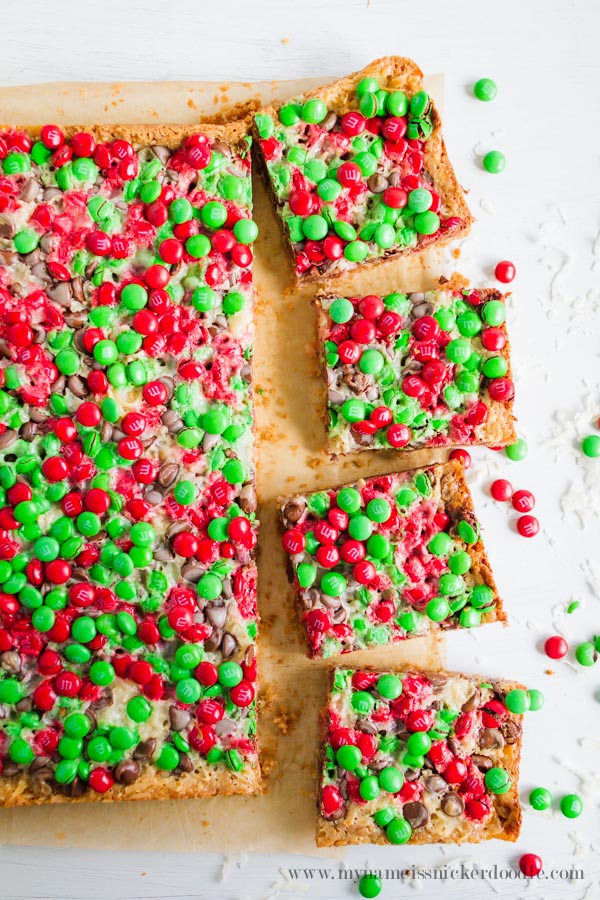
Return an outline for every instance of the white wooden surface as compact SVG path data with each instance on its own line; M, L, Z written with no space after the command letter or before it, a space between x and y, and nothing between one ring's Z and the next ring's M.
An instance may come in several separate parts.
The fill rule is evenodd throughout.
M450 636L449 666L513 676L545 690L546 707L528 718L522 776L523 798L538 783L560 794L577 791L585 797L586 810L579 820L525 811L523 834L515 848L498 842L465 850L365 848L348 853L347 865L398 868L412 865L435 866L461 859L487 866L511 867L523 851L539 852L546 866L582 868L584 879L527 884L508 881L387 882L381 897L474 898L490 896L591 899L600 895L599 777L595 775L600 744L600 664L592 671L560 663L551 678L540 646L557 621L575 642L589 639L598 627L600 568L597 556L600 504L600 462L584 461L575 446L600 413L598 350L600 331L600 220L598 95L600 7L591 0L505 0L501 3L386 0L274 0L160 3L155 0L105 0L101 3L37 0L3 3L0 85L62 80L253 80L313 75L333 77L358 68L374 57L391 52L412 55L426 72L446 74L445 125L450 152L479 221L463 250L459 269L474 280L491 279L494 261L508 257L517 264L512 321L521 432L530 442L530 458L517 465L489 451L477 452L471 480L496 572L512 620L509 631L489 627L476 633ZM8 846L0 847L0 898L247 898L311 896L322 899L358 896L352 880L329 880L287 882L280 869L323 865L310 858L197 856L134 854L27 850ZM521 539L508 527L511 516L484 493L493 474L535 491L544 532L532 542ZM483 74L496 78L500 90L496 102L482 105L471 97L468 87ZM507 155L506 173L493 177L480 170L479 155L495 147ZM567 621L557 613L574 597L583 603ZM552 437L557 412L566 426ZM583 529L575 512L585 508Z

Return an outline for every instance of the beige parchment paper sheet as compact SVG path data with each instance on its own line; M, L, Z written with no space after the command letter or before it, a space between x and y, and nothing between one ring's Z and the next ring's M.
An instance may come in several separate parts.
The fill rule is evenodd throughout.
M255 216L261 232L256 248L256 331L255 360L258 481L261 525L259 571L261 713L259 723L267 790L261 797L68 805L0 810L0 844L127 850L242 852L251 851L308 853L335 856L341 851L317 851L314 844L317 731L317 714L325 699L327 662L307 660L303 635L294 617L275 515L274 498L284 493L325 488L357 477L409 468L445 458L443 452L400 455L363 454L335 461L323 453L324 434L322 417L324 394L315 353L316 321L310 291L292 292L278 227L261 184L255 179ZM203 83L52 84L0 89L0 121L26 125L61 123L192 123L254 96L266 101L292 96L318 83L307 79L293 82L229 84ZM417 290L432 287L445 268L436 253L422 260L397 261L339 283L339 289L359 293L386 293L396 289ZM389 648L347 655L342 661L350 665L400 665L406 663L435 668L444 664L443 642L422 638ZM441 102L442 78L427 79L429 91Z

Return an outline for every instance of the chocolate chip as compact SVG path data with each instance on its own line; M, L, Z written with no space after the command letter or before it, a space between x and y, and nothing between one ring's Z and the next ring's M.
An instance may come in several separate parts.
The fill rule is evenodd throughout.
M345 395L341 392L337 390L331 389L328 392L327 399L329 404L336 406L342 405L345 400Z
M368 377L362 373L358 372L349 372L343 376L342 380L350 389L353 393L358 395L365 392L367 390L371 383Z
M189 561L182 566L181 571L182 577L187 581L193 584L197 584L204 573L205 570L203 566L194 561Z
M388 181L381 173L375 173L369 177L367 182L369 190L373 193L383 193L388 187Z
M466 712L471 711L479 706L481 699L481 695L479 690L475 689L474 691L465 703L462 704L461 711Z
M47 292L53 301L65 308L70 308L72 300L72 290L70 282L60 282L49 288Z
M505 742L504 738L497 728L484 728L479 738L479 746L484 750L498 750L504 746Z
M231 633L227 632L223 636L221 647L221 652L224 659L231 657L237 648L238 644L236 639Z
M174 463L166 463L161 466L156 480L161 487L166 488L170 487L178 478L180 467Z
M442 793L447 789L448 785L446 781L438 774L429 776L425 780L425 789L431 793L438 794Z
M227 606L211 606L206 608L205 612L206 618L210 623L212 625L217 628L222 628L225 624L227 617Z
M148 759L154 754L157 742L156 738L150 738L139 743L136 747L133 753L134 759Z
M169 548L165 546L161 546L154 550L154 558L161 562L169 562L175 559L175 555Z
M85 302L85 297L83 285L83 279L80 277L72 278L71 285L73 295L78 302L83 303Z
M484 755L480 754L472 754L471 758L473 763L481 770L486 771L492 768L493 763L490 758Z
M288 501L284 507L283 514L284 521L290 524L295 524L299 522L303 515L307 507L306 503L303 499L295 498Z
M206 640L205 638L204 645L205 649L211 652L217 651L220 646L223 639L223 632L214 627L212 632Z
M444 813L449 816L454 817L461 815L464 810L464 803L461 797L455 793L449 792L442 798L441 807Z
M151 147L152 152L156 158L158 158L164 166L169 160L171 155L171 151L167 147L160 145L155 145Z
M324 130L329 132L333 129L337 122L337 114L331 110L320 124L320 127Z
M74 780L67 784L62 784L58 785L58 790L64 795L70 798L77 798L83 796L87 789L87 784L77 775Z
M206 432L203 438L202 443L202 448L203 452L207 452L214 448L218 444L222 437L218 434L211 434Z
M25 202L31 202L35 200L39 193L41 186L38 180L34 178L30 178L25 181L19 193L19 199Z
M0 250L0 265L10 267L16 262L17 258L17 254L10 251Z
M158 379L159 382L162 383L167 390L167 402L172 398L174 391L174 379L169 376L163 376Z
M67 385L68 388L77 398L82 399L89 395L89 390L85 381L79 375L73 375L68 378Z
M507 744L511 745L518 741L522 730L520 724L512 719L508 719L500 725L500 730Z
M236 722L226 717L224 717L215 725L214 729L217 736L221 736L225 734L230 734L235 730L236 726Z
M193 771L193 764L191 759L189 755L185 752L181 752L180 755L179 763L175 771L179 773L189 773Z
M394 170L389 173L388 178L388 182L390 187L398 187L401 182L401 175L398 170Z
M183 420L175 410L168 409L162 414L161 418L162 424L168 429L169 433L176 434L184 430L185 426Z
M417 801L407 803L403 805L403 816L409 823L413 829L425 826L429 820L429 814L425 806L421 803Z
M15 776L21 772L20 766L13 762L9 760L4 762L2 772L2 776L9 777Z
M169 708L169 717L170 725L173 731L179 732L188 726L191 720L191 714L188 710L172 705Z
M156 506L162 502L163 496L161 492L150 485L144 492L144 499L153 506Z
M48 411L44 409L35 407L29 407L29 417L32 422L39 424L46 422L50 415Z
M38 432L37 426L31 421L27 421L20 427L19 432L19 438L27 442L32 442Z
M21 662L20 654L14 650L11 650L0 653L0 664L5 671L14 674L20 672Z
M116 780L119 784L127 786L133 784L140 776L142 768L140 762L134 759L130 759L126 760L123 760L117 764L114 774Z
M112 705L113 700L113 696L112 691L108 688L106 688L103 696L94 701L90 705L90 709L97 711L108 707ZM84 576L85 578L85 571Z
M249 484L244 486L240 492L238 499L239 505L246 514L249 514L256 511L257 507L257 501L255 489L252 485Z
M18 438L18 434L16 430L12 429L8 429L1 434L0 435L0 450L5 450L13 444Z

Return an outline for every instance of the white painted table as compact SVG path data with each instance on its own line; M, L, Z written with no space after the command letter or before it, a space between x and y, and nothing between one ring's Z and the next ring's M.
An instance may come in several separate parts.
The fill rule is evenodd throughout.
M514 259L518 269L511 315L521 433L530 441L529 459L517 465L489 451L476 452L471 478L490 553L512 622L509 631L490 627L472 634L452 635L448 643L449 666L512 676L545 690L546 708L528 717L522 775L523 799L534 785L544 785L559 794L578 791L587 805L580 819L570 822L559 814L525 812L522 836L515 848L498 842L474 848L359 848L347 854L348 867L434 867L455 861L509 869L523 851L539 852L547 868L582 869L584 878L527 884L510 880L387 881L381 898L411 896L415 890L426 898L537 897L597 898L600 863L598 752L600 748L600 664L587 671L564 662L552 665L554 677L544 674L548 661L539 650L545 636L560 628L574 643L589 639L599 627L600 567L597 550L600 519L600 461L585 461L576 446L600 413L599 365L600 309L600 221L598 96L600 7L591 0L506 0L502 3L429 1L421 5L393 0L265 0L206 3L159 4L156 0L105 0L101 3L25 0L3 8L0 85L62 80L251 80L344 74L387 52L412 55L426 72L446 74L445 124L450 153L463 183L471 187L470 202L478 221L461 255L460 270L474 281L490 277L499 258ZM0 848L0 898L259 898L276 896L330 898L358 896L352 880L337 878L338 865L308 858L256 857L230 860L217 856L131 854L27 850L8 846ZM485 493L493 474L534 490L543 533L531 542L521 539L508 526L513 517ZM483 74L496 78L500 91L494 104L477 103L467 88ZM508 166L502 176L485 175L477 161L481 152L495 147L505 152ZM314 866L330 871L290 883L282 871ZM565 617L564 608L573 597L582 601L578 612Z

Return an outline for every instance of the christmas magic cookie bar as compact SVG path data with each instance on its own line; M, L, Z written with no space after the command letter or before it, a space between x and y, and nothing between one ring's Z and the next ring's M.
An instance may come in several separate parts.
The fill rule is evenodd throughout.
M510 681L489 681L476 675L412 670L381 672L338 669L332 672L329 701L321 717L322 739L318 805L317 844L321 847L349 844L416 844L477 842L497 838L507 841L517 840L521 823L518 784L523 717L510 709L522 709L528 695L521 685Z
M365 266L459 238L469 231L472 219L445 150L439 115L430 97L422 88L422 73L413 61L398 57L385 57L370 64L363 70L290 101L265 108L255 115L256 146L298 283L330 278L361 265Z
M413 449L429 447L483 444L500 447L514 442L513 385L505 320L505 297L494 289L469 290L449 282L437 290L408 294L395 292L386 296L342 297L327 293L317 296L319 345L327 393L328 449L337 454L362 449Z
M254 792L261 786L256 739L256 504L252 442L252 247L257 230L251 214L250 142L244 121L195 127L99 127L61 131L54 125L35 131L0 128L0 756L0 804L19 805L45 802L189 797Z
M460 462L452 461L441 465L401 473L363 479L354 484L279 500L283 546L288 556L288 567L299 615L306 630L309 656L326 657L450 629L469 628L493 621L505 621L505 615L479 534L479 528Z

